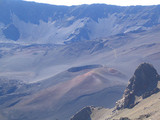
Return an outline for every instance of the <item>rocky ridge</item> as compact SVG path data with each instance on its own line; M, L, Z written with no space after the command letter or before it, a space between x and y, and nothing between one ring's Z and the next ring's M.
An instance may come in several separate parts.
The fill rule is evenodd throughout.
M149 29L159 24L160 24L159 20L160 18L159 13L160 9L160 5L154 6L130 6L126 7L109 5L101 4L85 5L66 7L68 6L59 6L43 4L18 0L0 0L2 1L0 5L1 9L0 14L0 40L4 42L14 42L32 44L38 43L43 44L53 43L52 44L72 43L80 41L93 40L98 38L107 37L114 35L119 35L130 32L141 32Z

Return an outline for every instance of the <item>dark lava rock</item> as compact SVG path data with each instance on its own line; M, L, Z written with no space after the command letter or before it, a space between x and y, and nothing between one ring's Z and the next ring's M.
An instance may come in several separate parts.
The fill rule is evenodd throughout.
M123 98L116 103L116 110L127 108L131 108L135 106L139 102L135 101L135 96L140 97L143 99L150 96L151 95L155 93L159 92L159 88L157 88L158 81L160 80L160 76L158 74L156 70L152 65L147 63L144 63L140 65L139 66L136 70L133 76L129 81L129 83L127 87L124 92L123 97Z
M132 120L127 117L122 117L119 119L112 119L115 120Z
M67 70L69 72L77 72L88 69L93 69L103 67L102 65L84 65L86 66L74 67L73 67Z
M93 107L90 106L86 107L81 110L79 111L81 112L79 112L70 119L72 120L91 120L90 116L92 112L92 110L95 108Z
M135 119L136 120L145 120L145 119L150 117L152 115L150 114L143 114L145 115L140 115L139 118Z
M124 118L120 118L120 120L131 120L127 117L122 117Z

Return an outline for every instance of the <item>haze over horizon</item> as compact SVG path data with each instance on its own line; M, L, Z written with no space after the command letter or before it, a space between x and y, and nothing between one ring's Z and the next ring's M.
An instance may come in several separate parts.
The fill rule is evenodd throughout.
M88 0L90 1L82 0L75 0L77 1L71 0L67 1L63 0L44 0L46 1L42 0L23 0L25 1L29 1L41 3L44 3L56 5L64 5L69 6L74 5L89 4L99 3L113 5L125 6L136 5L156 5L160 4L160 1L158 0L146 0L148 1L144 0L111 0L113 1L107 0Z
M125 120L159 120L160 116L160 102L160 68L160 5L151 5L158 3L159 0L146 1L128 0L85 0L70 1L56 0L0 0L0 81L0 120L107 120ZM147 4L152 6L121 6L127 4ZM30 1L38 1L36 2L28 2Z

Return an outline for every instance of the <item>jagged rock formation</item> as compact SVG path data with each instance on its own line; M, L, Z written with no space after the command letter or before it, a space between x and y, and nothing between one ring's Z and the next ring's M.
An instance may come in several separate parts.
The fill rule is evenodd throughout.
M144 63L140 65L139 66L136 70L133 76L130 80L128 85L125 91L124 90L123 98L116 103L116 110L127 108L131 108L135 106L140 100L150 96L151 95L159 91L159 88L157 88L158 81L160 80L160 76L158 74L156 70L152 65L147 63Z

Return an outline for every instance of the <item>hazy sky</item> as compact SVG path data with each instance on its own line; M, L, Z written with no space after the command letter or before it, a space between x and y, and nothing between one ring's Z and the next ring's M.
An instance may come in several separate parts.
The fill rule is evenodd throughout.
M153 5L160 4L160 0L24 0L27 1L33 1L42 3L46 3L58 5L70 5L68 6L73 5L87 4L98 3L103 3L115 5L127 6L130 5Z

